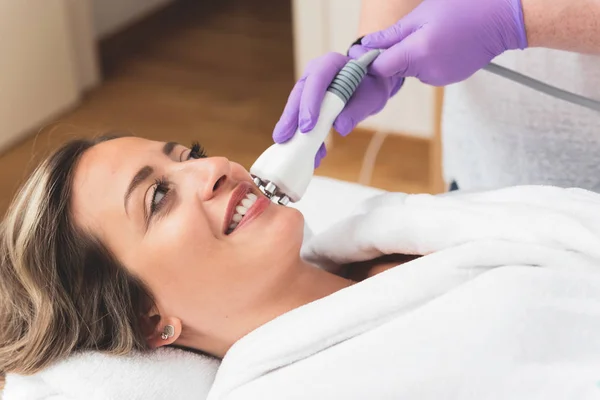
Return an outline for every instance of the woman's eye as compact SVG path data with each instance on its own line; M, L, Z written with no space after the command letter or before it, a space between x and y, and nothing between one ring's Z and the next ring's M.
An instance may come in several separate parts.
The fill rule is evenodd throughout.
M151 210L150 215L152 215L160 209L169 190L168 186L164 183L158 182L155 187L152 197L151 204Z
M166 193L166 192L161 189L160 189L156 191L155 192L154 198L153 200L153 204L155 205L160 203L164 197Z
M205 149L197 142L194 142L191 148L188 158L188 160L195 159L206 158L207 156Z

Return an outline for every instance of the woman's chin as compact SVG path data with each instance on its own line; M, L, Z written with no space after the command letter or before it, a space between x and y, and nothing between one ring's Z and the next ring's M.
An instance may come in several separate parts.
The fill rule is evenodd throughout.
M301 212L295 209L279 205L271 204L261 215L244 225L240 224L239 232L237 229L232 232L231 236L243 237L244 242L248 241L252 242L252 246L258 248L265 247L271 250L272 252L277 253L279 248L285 248L289 251L291 245L297 248L298 254L303 241L304 231L304 218Z
M281 287L280 280L289 278L291 274L296 274L300 259L300 252L303 240L304 223L302 214L297 210L281 206L274 205L261 216L244 227L238 232L233 232L228 248L224 255L227 259L227 264L235 266L233 270L242 277L241 282L250 287L255 286L265 293L276 291L276 287Z
M271 237L279 237L283 241L289 241L295 239L301 243L302 241L304 228L304 217L301 212L293 208L279 205L273 205L269 211L270 211L261 222L262 227L272 232Z
M263 217L261 221L255 221L258 223L253 228L253 240L257 246L265 248L269 253L276 254L294 254L299 256L301 247L304 240L304 217L301 212L293 208L273 204Z

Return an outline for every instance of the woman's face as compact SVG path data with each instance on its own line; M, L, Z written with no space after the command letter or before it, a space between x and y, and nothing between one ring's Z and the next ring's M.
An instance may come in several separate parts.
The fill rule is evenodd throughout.
M179 144L156 142L139 138L127 137L101 143L88 150L78 164L73 185L73 206L75 222L101 240L128 269L146 283L155 297L159 314L178 318L184 326L182 339L190 329L197 335L209 336L231 323L236 318L241 321L267 303L276 301L289 276L295 274L303 233L303 217L297 210L273 204L253 185L250 175L243 167L224 158L214 157L207 158ZM241 222L231 232L236 220Z

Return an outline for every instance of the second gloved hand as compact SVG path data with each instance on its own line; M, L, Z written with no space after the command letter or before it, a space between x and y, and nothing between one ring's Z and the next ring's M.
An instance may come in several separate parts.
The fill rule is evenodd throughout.
M299 128L302 133L310 132L317 123L322 102L329 85L337 74L351 58L357 59L368 50L361 46L355 45L350 49L349 57L333 52L311 61L302 77L296 84L292 90L282 115L275 127L273 134L273 138L276 143L283 143L291 139ZM377 113L382 110L387 102L401 87L404 79L399 77L380 77L367 74L346 106L334 123L334 129L343 136L349 134L356 126L360 122L369 116ZM323 144L315 157L315 167L319 166L321 159L327 154Z
M386 49L371 65L373 72L386 76L415 77L425 83L437 86L443 86L464 80L485 66L494 58L507 50L522 49L528 47L523 17L521 0L424 0L413 11L388 29L365 36L362 41L363 45L370 48Z

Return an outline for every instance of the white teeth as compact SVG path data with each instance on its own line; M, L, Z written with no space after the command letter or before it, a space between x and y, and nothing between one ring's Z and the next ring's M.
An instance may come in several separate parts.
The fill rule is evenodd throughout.
M232 217L232 220L227 233L231 233L238 225L244 216L257 200L258 196L252 193L248 193L245 198L241 200L240 204L235 208L235 212L236 211Z
M244 208L249 209L252 205L254 202L251 200L247 198L246 198L241 201L241 204Z

